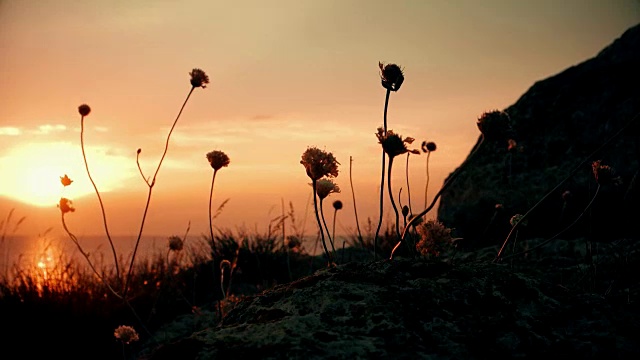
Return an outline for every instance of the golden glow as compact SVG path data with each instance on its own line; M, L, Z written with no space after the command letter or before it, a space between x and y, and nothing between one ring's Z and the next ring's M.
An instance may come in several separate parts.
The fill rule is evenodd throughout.
M5 196L34 206L55 206L61 197L73 199L95 192L85 172L80 147L67 143L32 143L16 147L0 160L0 168L5 169L0 180L0 196ZM87 150L91 172L101 192L110 191L122 184L123 180L131 174L129 161L116 156L110 156L100 149ZM64 187L59 179L66 174L74 181L70 186Z

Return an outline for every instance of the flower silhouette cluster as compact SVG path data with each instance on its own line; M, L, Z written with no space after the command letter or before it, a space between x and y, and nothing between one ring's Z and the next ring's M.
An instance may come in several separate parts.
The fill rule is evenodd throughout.
M446 227L440 222L436 220L429 220L417 226L417 231L421 238L416 245L416 248L421 255L426 256L431 254L437 256L444 252L449 250L454 247L453 239L451 235L451 229Z
M319 198L322 200L332 193L340 193L340 188L332 179L324 178L318 180L316 185L317 187L316 191Z
M90 106L86 104L83 104L78 107L79 114L83 117L88 116L91 111L91 110Z
M386 89L390 91L398 91L400 88L404 81L404 76L403 71L398 65L394 64L385 64L379 61L380 74L382 86Z
M129 344L139 340L139 335L133 327L125 325L120 325L114 332L115 338L119 340L125 344Z
M64 197L60 199L58 206L63 214L76 211L72 204L72 201Z
M206 84L209 84L209 78L204 71L198 68L194 68L189 74L191 77L190 82L191 84L194 88L199 87L206 88Z
M216 150L215 150L206 154L206 158L207 158L212 168L217 171L218 170L223 167L227 167L230 163L230 159L229 158L224 152Z
M169 244L169 249L172 251L180 251L184 248L184 243L182 239L178 236L170 236L168 240Z
M321 150L315 147L309 147L303 154L300 162L305 168L307 175L313 180L318 180L325 176L330 177L338 177L338 165L340 164L333 155L332 153Z
M510 116L504 111L495 110L493 111L483 113L477 120L477 126L480 131L487 140L493 140L497 141L504 140L506 141L512 131Z
M412 144L416 139L409 137L403 139L401 135L394 133L391 129L385 132L382 127L379 127L376 135L385 152L388 156L392 158L399 155L409 152L416 154L420 154L419 150L410 150L407 148L407 144Z

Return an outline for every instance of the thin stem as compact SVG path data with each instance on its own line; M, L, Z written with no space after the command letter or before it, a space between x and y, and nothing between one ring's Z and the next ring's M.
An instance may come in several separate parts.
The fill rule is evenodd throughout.
M600 185L598 185L594 194L590 201L582 212L573 222L563 229L556 234L537 245L529 249L502 257L503 260L522 255L533 251L542 247L547 244L551 241L557 238L576 224L584 215L588 209L590 209L598 194L600 189Z
M430 179L429 169L429 165L430 151L427 152L426 163L426 181L425 188L424 201L424 205L425 209L427 207L428 195L428 187Z
M322 224L319 217L317 201L317 180L314 179L312 182L313 192L314 206L314 210L320 233L325 253L325 257L326 256L329 263L331 263L332 259L332 257L327 248L324 236L323 227L322 229Z
M353 200L355 217L358 235L358 238L363 249L365 247L364 243L359 224L357 209L355 195L353 184L352 175L352 165L353 161L352 156L350 156L350 160L349 175L350 182L352 195Z
M383 148L382 150L382 167L381 174L380 197L380 208L379 219L374 239L374 261L377 260L377 246L380 229L382 224L383 216L384 190L385 168L385 163L386 155ZM387 89L386 93L384 109L383 120L383 126L384 134L386 137L387 131L387 116L389 99L391 90Z
M331 236L327 225L325 219L323 209L323 203L324 199L320 199L320 211L323 224L331 245L333 256L335 259L335 251L334 242Z
M409 213L412 214L411 198L410 194L409 175L409 157L411 153L412 152L407 152L406 164L405 168L406 182L407 187L408 201Z
M116 277L120 280L119 266L116 252L115 247L109 232L108 227L105 209L100 193L91 175L89 168L85 151L84 140L84 115L81 118L81 133L80 137L81 143L81 148L84 162L87 173L91 183L96 193L100 205L103 222L104 229L110 245L114 259L114 262L116 270Z
M208 212L209 216L209 224L210 236L213 254L212 255L214 258L216 255L216 249L214 236L212 222L213 219L212 214L212 203L213 191L217 170L214 170L212 177L212 179L210 191Z
M126 297L135 259L140 242L149 208L153 188L156 182L157 176L168 150L170 138L173 131L189 99L195 88L192 86L179 111L167 136L164 149L163 154L159 162L151 182L148 185L149 190L144 211L134 249L129 266L128 272L123 292L123 296L126 300Z
M392 166L394 157L390 156L389 159L388 174L388 178L387 180L389 197L394 211L395 213L395 222L396 234L398 238L400 238L399 219L399 213L393 197L393 195L391 181Z
M335 209L334 207L333 227L332 225L332 236L334 240L336 239L335 236L336 218L338 209Z
M149 179L145 177L139 161L140 153L140 151L137 151L136 158L136 163L140 174L143 179L148 186L150 186Z
M479 141L465 161L452 173L435 196L431 203L427 208L417 215L410 220L406 225L403 230L400 240L393 249L390 258L391 261L393 258L393 254L404 240L411 226L420 218L426 215L435 205L435 204L442 194L453 182L459 175L464 168L468 165L470 161L478 151L484 143L485 137L482 135Z

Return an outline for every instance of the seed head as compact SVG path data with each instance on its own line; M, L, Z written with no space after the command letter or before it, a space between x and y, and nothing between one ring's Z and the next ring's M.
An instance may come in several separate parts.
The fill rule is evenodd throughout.
M343 204L340 200L336 200L333 202L333 206L335 210L339 210L343 208Z
M78 110L81 116L83 117L87 116L91 112L91 108L87 104L83 104L78 107Z
M514 226L519 223L523 227L527 225L527 221L525 219L523 222L524 215L520 214L514 214L510 219L510 225L513 226Z
M485 139L494 141L506 140L511 131L512 131L510 122L511 122L509 115L503 111L496 110L484 113L477 119L477 127L483 135Z
M393 91L398 91L400 88L404 80L404 76L403 71L398 65L394 64L386 64L379 62L380 73L381 81L382 86L386 89Z
M139 340L139 337L137 333L133 327L124 325L120 325L114 332L114 334L115 338L121 341L125 344L128 344Z
M428 153L426 152L431 152L436 150L436 144L433 142L431 142L423 141L421 147L423 152Z
M229 157L223 152L221 151L215 150L206 154L206 158L207 158L209 162L211 167L216 171L223 167L227 167L229 165L230 161Z
M64 197L60 199L58 206L63 214L76 211L72 204L72 201Z
M405 204L402 208L402 211L403 217L407 217L408 213L409 215L410 210L408 206L406 205Z
M338 176L338 170L337 166L340 164L332 154L319 149L315 147L309 147L303 154L300 162L305 168L307 175L313 180L318 180L325 176L330 177L334 177Z
M65 173L64 177L60 177L60 180L63 186L65 187L71 185L71 184L73 181Z
M206 84L210 83L209 82L209 78L204 71L198 68L194 68L189 74L191 77L190 82L191 84L194 88L199 87L206 88Z
M184 248L184 243L182 239L178 236L170 236L168 240L169 244L169 249L172 251L180 251Z
M384 152L388 154L390 158L409 152L416 154L421 153L417 150L409 150L406 145L414 142L415 138L407 137L403 139L401 135L395 134L392 130L388 130L385 135L383 128L379 127L376 135L379 141L383 148Z
M333 182L333 180L327 178L323 178L316 181L316 192L319 198L322 200L332 193L340 193L340 189L338 185Z

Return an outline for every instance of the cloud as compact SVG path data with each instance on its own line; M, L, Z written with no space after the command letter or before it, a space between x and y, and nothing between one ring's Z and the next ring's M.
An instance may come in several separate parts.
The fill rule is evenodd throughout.
M17 136L22 134L22 130L20 128L14 127L0 127L0 136Z
M47 135L51 133L64 131L68 128L64 125L60 124L50 125L52 124L46 124L38 126L37 130L31 131L35 134L42 135Z

